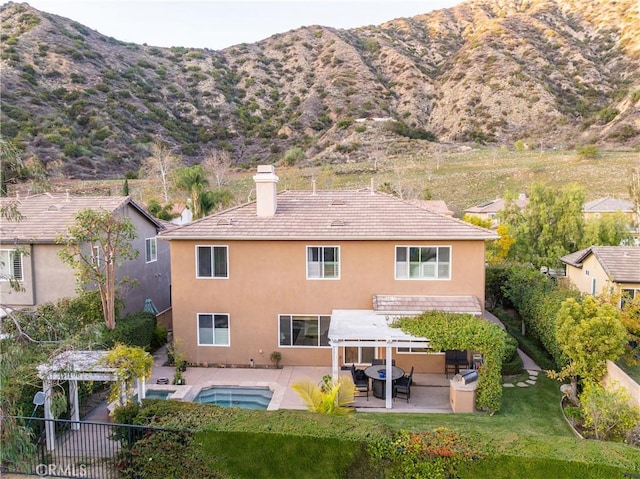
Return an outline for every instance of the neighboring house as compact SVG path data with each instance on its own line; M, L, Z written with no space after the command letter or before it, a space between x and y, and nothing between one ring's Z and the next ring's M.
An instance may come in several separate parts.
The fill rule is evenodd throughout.
M171 244L173 329L174 338L181 339L188 362L228 365L269 364L271 352L279 351L285 365L319 365L367 363L386 354L385 347L376 347L371 337L362 336L362 346L332 348L329 342L332 327L342 324L356 331L364 324L397 337L400 330L387 331L387 320L399 315L418 314L426 310L441 310L482 315L484 308L485 267L485 240L497 238L492 232L412 205L395 197L366 190L356 191L287 191L277 194L277 177L272 166L260 166L255 177L257 200L204 218L161 234ZM444 372L444 354L431 354L406 342L402 347L393 348L393 355L401 366L415 366L417 371Z
M634 210L634 206L633 202L629 200L619 199L609 197L605 197L584 203L583 210L585 220L601 217L613 213L620 212L629 218L632 222L637 223L637 218Z
M505 209L506 201L501 198L497 198L497 199L486 202L464 210L465 214L473 215L485 220L492 220L492 227L497 227L499 223L497 216L501 211ZM528 199L524 193L520 193L518 197L515 200L515 204L522 210L528 205Z
M640 221L633 202L629 200L606 197L587 202L583 206L583 212L585 221L595 218L599 218L618 213L624 214L631 224L631 233L634 239L636 246L640 244Z
M640 293L640 247L624 246L594 246L572 253L561 258L562 262L566 264L566 276L582 293L595 295L605 292L615 292L626 293L632 297Z
M74 268L62 262L58 254L62 246L56 243L56 237L65 234L78 212L85 209L101 209L130 217L136 229L137 237L132 244L140 253L136 260L127 261L118 269L118 277L126 276L138 280L139 286L129 286L119 293L125 302L125 313L143 310L146 299L151 299L154 306L161 311L170 306L170 288L171 278L168 244L157 240L157 234L165 227L128 197L117 196L79 197L64 195L41 194L18 199L1 199L16 202L18 210L23 218L19 221L8 221L4 219L0 222L0 265L3 279L0 283L1 303L16 308L33 308L44 303L76 295L76 281ZM14 291L9 286L8 276L19 279L24 291Z

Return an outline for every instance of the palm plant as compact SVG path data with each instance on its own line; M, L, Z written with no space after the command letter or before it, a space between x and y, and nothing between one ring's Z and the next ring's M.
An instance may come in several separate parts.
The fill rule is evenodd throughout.
M356 391L355 386L352 380L349 376L341 376L336 380L332 380L330 376L325 376L321 384L317 384L308 378L302 379L293 383L291 387L294 389L305 403L309 411L331 415L346 415L353 411L351 404L353 404Z
M204 216L201 210L201 196L209 184L204 168L200 165L195 165L190 167L183 167L176 170L175 174L174 187L189 194L191 198L194 211L193 212L194 220Z

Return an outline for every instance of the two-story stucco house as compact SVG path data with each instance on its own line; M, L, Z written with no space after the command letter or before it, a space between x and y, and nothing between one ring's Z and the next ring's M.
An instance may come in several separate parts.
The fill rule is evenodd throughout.
M171 276L168 244L157 240L158 233L165 227L128 197L114 196L81 197L66 195L40 194L19 199L2 199L5 203L11 201L15 203L22 218L17 221L1 220L0 225L0 291L2 304L15 308L33 308L44 303L76 295L76 280L73 268L62 262L58 254L62 246L56 243L56 238L64 234L73 223L78 212L85 209L101 209L130 218L136 229L137 236L132 246L139 251L138 259L124 262L117 271L118 277L127 276L138 281L138 286L119 291L125 303L124 314L143 310L146 300L150 299L158 310L162 311L170 306L170 290ZM10 288L8 277L18 280L22 287L22 291L15 291Z
M624 246L594 246L572 253L561 258L566 267L566 276L576 288L584 293L593 295L612 292L626 294L632 298L640 292L640 247Z
M369 328L377 321L384 327L388 317L434 309L482 315L484 306L485 268L485 240L497 238L491 232L368 189L359 191L287 191L277 194L278 179L272 166L260 166L255 177L257 200L202 219L160 234L171 243L173 326L174 337L182 340L188 361L200 364L270 364L271 352L280 351L284 365L366 364L385 354L385 348L373 346L369 337L362 337L362 348L352 339L349 346L331 348L331 330L338 322L352 326L367 322ZM416 365L416 371L444 371L444 358L406 343L394 349L393 356L400 365Z

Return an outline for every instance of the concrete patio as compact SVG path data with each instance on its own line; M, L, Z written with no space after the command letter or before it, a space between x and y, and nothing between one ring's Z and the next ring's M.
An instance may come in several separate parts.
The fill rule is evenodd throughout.
M331 374L331 367L295 366L285 366L280 369L246 368L218 368L190 367L183 373L187 386L160 385L156 382L161 378L166 378L171 384L175 368L163 366L167 360L161 350L154 355L154 367L148 385L148 389L183 390L177 394L187 400L192 399L201 387L218 385L251 387L268 385L275 392L269 409L307 409L291 385L300 379L309 378L320 384L323 376ZM424 374L414 373L410 399L398 398L393 401L393 409L386 409L384 400L373 397L370 389L368 399L362 392L357 395L355 405L357 411L366 412L452 413L449 401L449 381L444 374ZM345 374L350 374L349 370L341 372Z

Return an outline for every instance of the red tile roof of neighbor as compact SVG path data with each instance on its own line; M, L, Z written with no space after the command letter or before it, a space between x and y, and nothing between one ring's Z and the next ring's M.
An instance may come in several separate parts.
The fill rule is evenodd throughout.
M498 239L491 231L471 225L460 220L438 214L408 203L395 197L380 193L371 193L369 189L357 191L286 191L277 195L277 209L274 217L257 217L255 201L207 217L164 233L160 236L169 239L249 239L270 240L281 239L287 240L304 239L327 240L395 239L416 240L479 240Z
M10 221L3 218L0 224L0 242L5 243L53 243L58 236L66 232L69 226L74 223L76 214L80 211L86 209L102 209L113 212L130 205L158 227L162 228L159 222L128 197L124 196L74 196L45 193L23 198L0 198L0 204L4 206L15 201L19 213L23 217L18 221Z
M563 262L571 265L580 268L587 257L593 254L601 265L611 281L619 283L640 283L640 247L626 246L594 246L572 253L561 258Z

